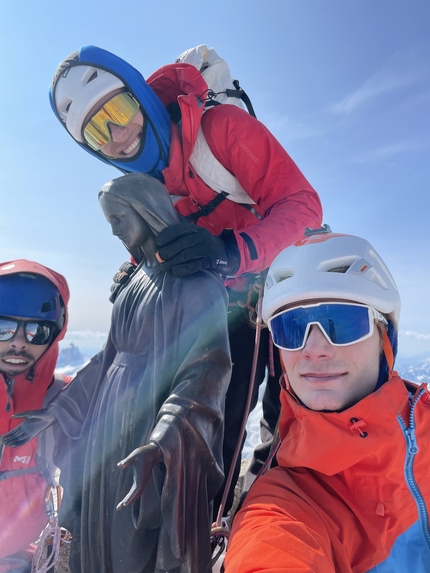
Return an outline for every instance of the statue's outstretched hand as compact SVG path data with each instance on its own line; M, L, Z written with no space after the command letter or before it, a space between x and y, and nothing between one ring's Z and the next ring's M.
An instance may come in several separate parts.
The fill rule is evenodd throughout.
M19 413L12 416L14 418L23 418L24 420L21 424L1 437L1 442L4 446L13 447L18 447L28 442L44 430L51 426L56 420L55 416L47 409L40 410L28 411Z
M145 489L153 470L157 464L163 461L163 456L160 447L153 441L148 444L136 449L128 456L123 460L118 463L118 467L122 469L133 466L133 484L129 492L121 502L116 506L118 510L130 505L139 499Z

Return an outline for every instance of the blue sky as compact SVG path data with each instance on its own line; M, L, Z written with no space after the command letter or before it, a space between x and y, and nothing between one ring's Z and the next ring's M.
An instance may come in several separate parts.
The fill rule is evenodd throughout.
M69 3L47 0L39 2L4 0L0 25L0 69L2 76L0 115L0 174L3 216L0 231L0 261L26 257L48 265L66 276L71 289L70 322L71 339L98 346L108 329L111 308L108 299L111 277L128 255L121 244L113 237L97 203L97 192L104 182L121 174L84 153L61 128L48 105L48 87L58 63L73 51L86 44L96 44L128 60L146 76L165 63L171 62L186 49L205 42L229 62L233 77L237 77L252 99L257 115L275 134L319 193L324 207L324 220L336 231L365 236L383 256L398 284L402 296L401 349L406 354L430 350L429 302L430 268L429 200L430 166L430 5L428 0L219 0L215 3L187 1L76 1Z

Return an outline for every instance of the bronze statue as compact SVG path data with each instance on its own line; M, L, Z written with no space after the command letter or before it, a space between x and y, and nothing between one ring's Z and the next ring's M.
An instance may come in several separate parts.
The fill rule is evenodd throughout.
M54 424L56 439L55 461L62 470L61 481L65 492L59 520L73 535L70 563L72 573L207 573L211 572L210 529L210 503L223 482L222 462L223 406L231 370L227 330L227 299L222 282L216 275L205 271L182 279L161 270L156 258L155 237L164 227L179 221L163 185L146 174L124 175L104 185L99 194L100 204L113 232L124 244L138 265L115 299L109 336L104 348L44 410L20 414L25 421L2 439L6 446L20 445L48 426Z

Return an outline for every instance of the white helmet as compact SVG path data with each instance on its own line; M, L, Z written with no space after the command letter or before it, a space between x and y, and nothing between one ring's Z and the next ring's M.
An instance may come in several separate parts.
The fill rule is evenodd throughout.
M60 118L65 124L68 131L76 141L83 143L82 128L84 120L89 112L103 97L117 89L124 87L124 83L116 76L102 69L88 65L75 65L64 68L64 72L59 75L53 88L53 96L57 112Z
M307 236L281 252L274 260L269 269L266 281L262 312L263 318L266 322L279 310L283 307L297 302L321 299L335 299L352 301L368 305L385 314L392 313L398 324L400 312L400 297L395 281L383 261L370 243L361 238L348 235L325 232L321 229Z

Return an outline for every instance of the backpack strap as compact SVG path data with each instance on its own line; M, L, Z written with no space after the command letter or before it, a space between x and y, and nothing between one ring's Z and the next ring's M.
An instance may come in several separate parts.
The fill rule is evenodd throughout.
M35 473L41 473L41 469L37 466L33 466L33 467L17 469L15 470L5 470L0 472L0 481L2 481L18 476Z
M195 143L189 161L194 170L201 179L213 190L217 193L226 192L229 200L241 204L256 205L255 201L249 196L239 183L238 179L223 166L214 155L204 135L201 125L200 125Z
M58 486L59 471L53 462L52 455L55 443L53 430L52 426L42 432L38 437L38 447L36 457L37 469L43 476L46 482L50 485ZM51 384L48 389L44 399L43 408L66 386L66 377L61 374L55 373Z
M4 481L4 480L19 476L30 474L37 473L41 474L49 485L54 485L54 481L49 469L47 463L36 454L36 466L26 468L22 468L14 470L5 470L0 472L0 481Z
M208 108L213 107L218 105L222 105L223 102L217 100L221 95L225 94L229 98L235 98L242 101L245 105L247 109L249 114L255 118L257 118L251 101L249 97L245 91L240 87L238 80L233 80L233 83L236 89L227 89L223 92L214 93L210 88L207 93L207 98L205 103L205 107ZM230 101L225 103L234 104Z
M192 222L192 223L196 223L199 218L203 216L207 216L224 200L228 197L228 193L223 191L222 191L212 200L203 207L198 207L199 211L195 213L191 213L190 215L185 216L185 219Z
M255 118L257 118L251 101L249 97L245 91L240 87L239 80L233 80L233 84L236 90L226 89L226 95L229 97L235 97L241 99L247 107L249 114Z
M190 163L199 177L213 190L219 194L207 204L199 208L199 211L186 216L186 219L194 223L201 217L209 215L225 198L237 203L251 212L257 219L262 220L263 218L253 206L256 204L253 200L242 187L236 177L225 168L218 160L213 153L208 143L200 125L197 138L190 159Z

